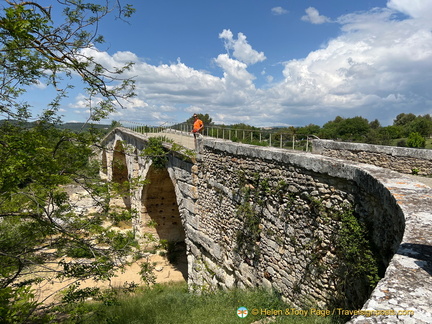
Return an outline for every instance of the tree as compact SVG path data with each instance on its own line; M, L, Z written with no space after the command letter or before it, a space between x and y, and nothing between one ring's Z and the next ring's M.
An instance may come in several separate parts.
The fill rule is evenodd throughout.
M204 127L213 125L213 122L211 117L207 114L200 114L198 113L197 115L200 120L204 123ZM192 125L194 122L194 118L192 117L185 122L188 124Z
M300 127L298 130L298 134L300 134L304 136L313 135L315 135L319 133L321 129L320 125L310 124L303 127Z
M334 139L338 138L339 133L338 129L340 124L343 122L344 118L340 117L342 116L338 116L332 121L330 121L324 124L319 134L319 137L325 138Z
M344 140L357 141L364 141L365 137L369 130L370 126L368 120L362 117L358 116L351 118L347 118L345 119L339 116L334 119L334 121L324 124L321 133L323 137L330 138L340 138Z
M416 115L415 115L411 113L408 114L402 113L398 115L394 121L393 125L396 126L401 126L404 131L403 135L407 137L409 133L408 126L412 121L416 119Z
M412 133L411 132L406 142L408 146L408 147L415 148L424 148L426 144L425 138L419 133L415 132Z
M427 115L423 116L419 116L417 117L408 124L406 128L409 133L418 133L422 135L424 137L429 137L432 133L432 122L431 118Z
M8 117L17 118L24 118L29 117L29 106L19 102L19 98L26 90L26 86L45 82L58 90L58 95L51 103L49 109L52 115L57 111L61 99L67 96L67 91L73 86L61 83L65 76L70 78L75 74L79 75L85 86L92 112L90 116L90 120L98 120L114 110L116 105L122 105L122 100L126 100L133 95L134 84L132 79L124 79L120 77L123 72L131 67L131 64L110 70L100 64L89 53L89 49L96 50L95 45L103 43L103 37L97 34L99 21L116 9L119 18L129 17L134 11L130 5L121 6L119 1L107 0L103 6L97 1L71 0L58 0L58 6L63 9L64 21L56 25L51 14L53 7L43 7L42 1L18 1L6 0L2 8L3 13L0 17L0 41L2 46L0 50L0 70L2 77L2 81L0 85L0 94L2 102L0 112ZM102 99L94 102L93 98Z
M377 129L381 128L381 125L379 121L377 120L379 119L376 119L368 124L371 126L369 127L373 129Z
M127 220L134 216L134 210L119 211L111 208L109 202L116 189L114 185L101 182L98 178L98 167L92 158L94 154L94 144L100 140L93 131L76 133L56 127L61 123L58 109L70 86L61 82L65 78L79 75L87 91L91 113L88 120L97 120L106 116L133 95L133 80L121 78L121 73L130 68L130 64L110 71L86 54L88 49L95 50L95 44L100 44L104 39L96 33L98 22L116 9L119 18L127 18L134 10L128 5L122 6L119 0L107 0L102 6L99 1L58 0L56 8L63 8L64 20L58 25L51 14L53 8L41 6L42 1L18 1L6 0L1 9L0 20L0 71L2 75L0 86L0 114L15 121L0 124L0 322L5 323L35 322L35 310L40 305L31 298L31 284L40 280L48 270L54 272L58 278L74 278L76 282L88 278L103 280L111 278L115 270L126 265L126 257L136 250L137 244L132 232L118 232L112 225L121 220ZM26 90L27 85L43 82L58 89L58 93L36 123L25 122L31 114L31 106L20 102L20 97ZM75 208L64 187L71 182L81 186L93 197L98 208L90 215L86 215ZM97 296L97 289L80 290L78 285L71 285L64 297L66 301L80 300L89 295ZM85 258L68 262L65 256Z
M400 115L399 113L394 121L393 125L398 126L404 126L408 124L416 118L416 117L417 116L412 113L404 114L406 113L401 113Z

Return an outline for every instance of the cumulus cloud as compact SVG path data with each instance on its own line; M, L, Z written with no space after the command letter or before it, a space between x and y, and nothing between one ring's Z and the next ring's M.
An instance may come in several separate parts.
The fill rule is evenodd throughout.
M43 82L42 82L39 80L37 80L32 86L37 89L42 89L42 90L47 88L47 84Z
M310 7L305 10L306 14L307 15L302 16L301 20L312 23L313 24L321 24L332 21L328 18L328 17L320 15L318 10L313 7Z
M288 13L288 10L285 9L279 6L277 7L275 7L271 9L272 14L277 15L283 15Z
M424 18L429 19L431 18L432 8L432 1L422 0L413 0L409 1L405 0L389 0L387 4L388 7L395 10L403 13L411 17L420 19Z
M237 59L247 64L253 64L264 61L266 58L263 52L259 52L253 49L251 45L247 43L246 37L243 33L239 32L236 39L234 38L233 33L229 30L224 29L219 35L219 39L220 38L224 40L225 47L228 52L233 50L232 56Z
M322 110L330 109L350 114L357 112L362 115L379 114L378 109L388 109L390 101L394 110L402 110L409 106L413 109L430 106L432 97L425 91L425 85L432 81L432 76L423 72L427 70L432 71L432 44L431 21L410 19L398 20L394 18L395 11L383 8L364 13L350 14L337 19L345 33L329 42L324 48L311 52L305 59L286 61L283 73L285 80L272 89L273 96L278 96L282 105L293 106L305 106L318 113ZM389 8L399 8L412 16L426 9L426 7L413 9L408 6L409 1L394 0L389 2Z
M218 35L224 42L227 53L216 54L213 60L215 67L222 71L222 75L217 76L207 71L197 70L179 61L168 64L152 65L141 60L131 52L119 52L113 55L103 52L96 52L97 59L114 66L121 62L134 61L134 65L127 76L135 77L138 97L130 104L130 108L119 112L123 118L131 120L162 121L181 122L195 112L208 113L215 122L228 123L244 122L259 126L274 125L304 125L310 123L322 124L338 115L346 117L361 115L371 120L377 118L384 124L391 121L400 112L430 113L429 109L432 105L432 95L429 88L432 80L432 14L429 2L410 0L389 0L386 8L375 8L369 11L346 14L334 20L340 27L340 34L303 58L289 60L283 63L280 77L272 70L274 78L269 76L267 84L262 88L256 87L256 78L249 70L251 65L265 60L265 54L252 48L243 33L238 33L237 39L229 29L224 30ZM307 21L324 22L330 19L319 15L318 11L309 10ZM79 98L80 107L85 107L85 98ZM267 78L264 66L260 78Z

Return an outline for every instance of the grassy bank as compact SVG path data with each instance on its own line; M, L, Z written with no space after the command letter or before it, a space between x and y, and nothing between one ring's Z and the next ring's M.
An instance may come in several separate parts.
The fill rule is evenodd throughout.
M291 308L281 301L277 295L261 290L234 290L227 292L220 291L213 293L207 293L200 296L189 293L185 283L173 283L162 285L156 285L152 288L141 289L132 294L122 294L116 302L109 305L98 302L89 302L77 305L67 311L69 314L67 322L72 323L121 323L136 324L140 323L153 324L190 324L201 323L210 324L253 323L271 317L260 313L263 309L281 311L282 315L273 316L273 323L332 323L332 318L313 315L311 316L289 315L283 313ZM238 307L247 307L249 314L244 318L238 317L237 312ZM251 314L255 308L259 311L258 315Z

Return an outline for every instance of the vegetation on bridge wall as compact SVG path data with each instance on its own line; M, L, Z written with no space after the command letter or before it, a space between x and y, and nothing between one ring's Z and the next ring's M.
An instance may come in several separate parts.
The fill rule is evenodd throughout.
M378 281L382 262L371 241L370 225L363 221L369 216L366 212L372 208L380 210L381 206L361 206L372 201L365 192L346 180L338 179L274 161L236 156L219 152L208 151L200 168L202 182L199 186L201 211L200 218L202 234L211 237L220 250L220 255L215 255L210 251L198 245L194 256L196 262L207 266L195 268L196 273L192 278L200 277L200 281L190 283L206 288L218 286L271 286L295 306L337 306L351 309L361 307Z
M298 194L290 193L288 182L281 180L277 182L271 181L269 177L258 173L248 174L241 170L237 172L239 189L238 193L241 203L237 205L237 217L243 224L236 234L236 247L234 251L247 263L254 267L259 266L261 259L260 245L262 236L277 243L281 247L287 244L291 244L295 251L302 249L308 260L303 279L314 283L319 276L326 275L332 277L335 283L334 299L328 301L331 306L353 309L361 306L380 278L378 274L378 263L372 249L367 226L353 213L353 207L348 204L329 208L325 207L323 200L317 199L311 196L305 196L309 209L308 217L314 220L312 226L317 226L317 221L331 228L328 238L313 234L305 247L298 244L295 236L287 238L275 231L265 230L261 220L265 217L264 212L267 203L271 201L284 205L284 199L288 198L289 202L279 216L286 222L287 215L298 213L296 201L301 199ZM332 253L333 263L328 263L323 260L328 253ZM331 243L327 248L323 248L323 242L326 238ZM268 280L271 276L266 270L264 275ZM300 292L300 286L296 285L294 289Z

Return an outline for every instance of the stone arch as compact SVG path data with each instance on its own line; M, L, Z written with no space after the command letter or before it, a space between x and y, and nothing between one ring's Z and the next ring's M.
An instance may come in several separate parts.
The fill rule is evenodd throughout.
M130 189L128 179L129 181L129 173L128 168L125 151L122 141L118 140L115 144L114 148L112 164L112 181L120 185L120 191L121 189L123 203L126 208L131 209L131 200Z
M141 217L143 226L142 230L143 234L149 233L154 235L157 240L165 240L167 243L167 258L170 263L181 272L185 280L187 280L188 274L188 270L186 253L185 232L180 214L175 187L167 169L163 168L158 168L152 165L148 169L146 180L150 180L148 184L143 187L141 198ZM150 222L156 223L156 227L150 227L146 224Z
M157 224L154 231L147 229L148 226L145 226L147 231L157 234L157 238L171 242L184 242L185 238L185 233L181 219L174 186L167 169L150 166L146 179L150 181L143 189L141 198L142 212L142 216L144 225L151 221Z
M112 166L112 181L118 183L118 184L122 184L126 181L128 181L128 170L127 166L126 157L123 144L122 141L117 141L114 148Z
M105 147L102 151L101 162L101 170L104 175L107 175L108 173L108 168L107 153Z

